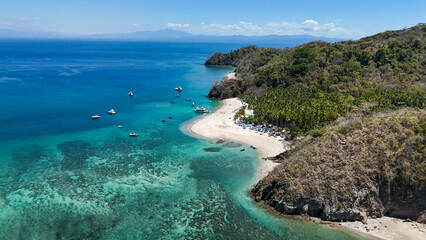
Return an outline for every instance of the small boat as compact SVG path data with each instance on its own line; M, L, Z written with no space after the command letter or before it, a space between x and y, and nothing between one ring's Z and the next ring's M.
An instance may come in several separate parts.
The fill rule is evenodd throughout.
M136 133L130 133L129 136L132 137L138 137L138 134Z
M209 102L212 103L211 99Z
M170 101L170 103L174 104L175 102L174 101Z
M119 127L118 125L118 128L122 128L121 124Z
M131 98L134 94L132 92L129 92L128 94Z
M178 94L176 94L175 97L180 97L180 95Z
M170 117L169 115L168 119L172 119L171 115Z
M90 118L92 119L100 119L100 116L99 115L95 115Z
M249 146L253 149L257 149L257 147L253 145Z
M187 101L191 101L191 99L189 98L184 99Z
M182 87L180 86L176 88L175 89L175 90L180 92L183 91Z
M113 110L115 109L112 109L108 111L108 114L113 115L117 113Z
M240 151L243 152L241 151L245 151L245 149L241 149Z
M161 120L161 122L166 122L166 120Z
M209 112L206 108L202 107L201 108L197 107L194 111L197 113L208 113Z
M195 105L194 101L192 104L192 107L196 106Z

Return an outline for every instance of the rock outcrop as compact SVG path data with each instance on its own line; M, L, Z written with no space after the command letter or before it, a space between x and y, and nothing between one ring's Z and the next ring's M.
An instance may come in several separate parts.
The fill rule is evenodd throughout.
M276 210L288 214L306 214L312 216L320 217L324 220L340 221L345 220L358 220L365 221L368 216L373 217L390 216L410 219L425 223L426 195L426 174L425 141L424 134L426 130L424 109L417 111L404 109L395 112L378 114L373 117L357 118L337 122L325 131L325 134L317 138L309 137L297 144L295 149L290 152L281 154L277 157L282 158L282 164L261 181L250 191L256 201L262 201Z

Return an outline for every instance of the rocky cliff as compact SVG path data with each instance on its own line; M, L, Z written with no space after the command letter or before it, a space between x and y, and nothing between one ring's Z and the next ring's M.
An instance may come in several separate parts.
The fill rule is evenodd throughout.
M426 116L424 110L411 110L403 109L388 113L378 113L371 117L350 117L346 120L339 119L328 128L322 131L317 131L297 144L294 150L277 156L283 162L252 189L251 193L256 201L263 201L276 210L288 214L304 214L320 217L324 220L340 221L345 220L365 220L367 216L380 217L384 215L403 218L408 218L425 223L426 205L426 167L425 148Z

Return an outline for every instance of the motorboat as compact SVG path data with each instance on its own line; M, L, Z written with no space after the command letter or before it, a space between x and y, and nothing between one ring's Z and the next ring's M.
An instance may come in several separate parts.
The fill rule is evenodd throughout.
M171 115L170 117L169 115L168 119L172 119Z
M100 119L100 116L98 115L94 115L90 118L93 119Z
M175 102L174 101L170 101L170 103L174 104Z
M108 111L108 114L113 115L114 115L117 113L113 110L115 109L112 109Z
M192 104L192 107L196 106L195 105L194 101Z
M253 149L257 149L257 147L253 145L249 146Z
M182 87L180 86L176 88L175 89L175 90L180 92L183 91Z
M128 94L131 98L134 94L132 92L129 92Z
M189 98L184 99L187 101L191 101L191 99Z
M138 134L136 133L130 133L129 136L132 137L138 137Z
M166 122L166 120L161 120L161 122Z
M180 97L180 95L178 94L176 94L175 97Z
M245 151L245 149L241 149L240 151L243 152L241 151Z
M200 107L202 108L197 107L194 111L197 113L208 113L209 111L204 107Z
M121 124L119 127L118 125L118 128L122 128Z

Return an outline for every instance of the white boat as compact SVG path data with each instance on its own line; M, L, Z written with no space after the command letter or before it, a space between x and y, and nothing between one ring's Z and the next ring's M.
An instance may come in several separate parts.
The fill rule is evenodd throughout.
M249 146L253 149L257 149L257 147L253 145Z
M121 124L119 127L118 125L118 128L122 128Z
M138 134L136 133L130 133L129 136L132 137L138 137Z
M101 117L98 115L94 115L90 118L93 119L99 119Z
M192 107L196 106L195 105L194 101L192 104Z
M128 94L131 98L134 94L132 92L129 92Z
M200 107L202 108L197 107L194 111L197 113L208 113L209 111L204 107Z
M182 87L180 86L176 88L175 89L175 90L180 92L183 91Z
M113 115L117 113L113 110L115 109L112 109L108 111L108 114Z

